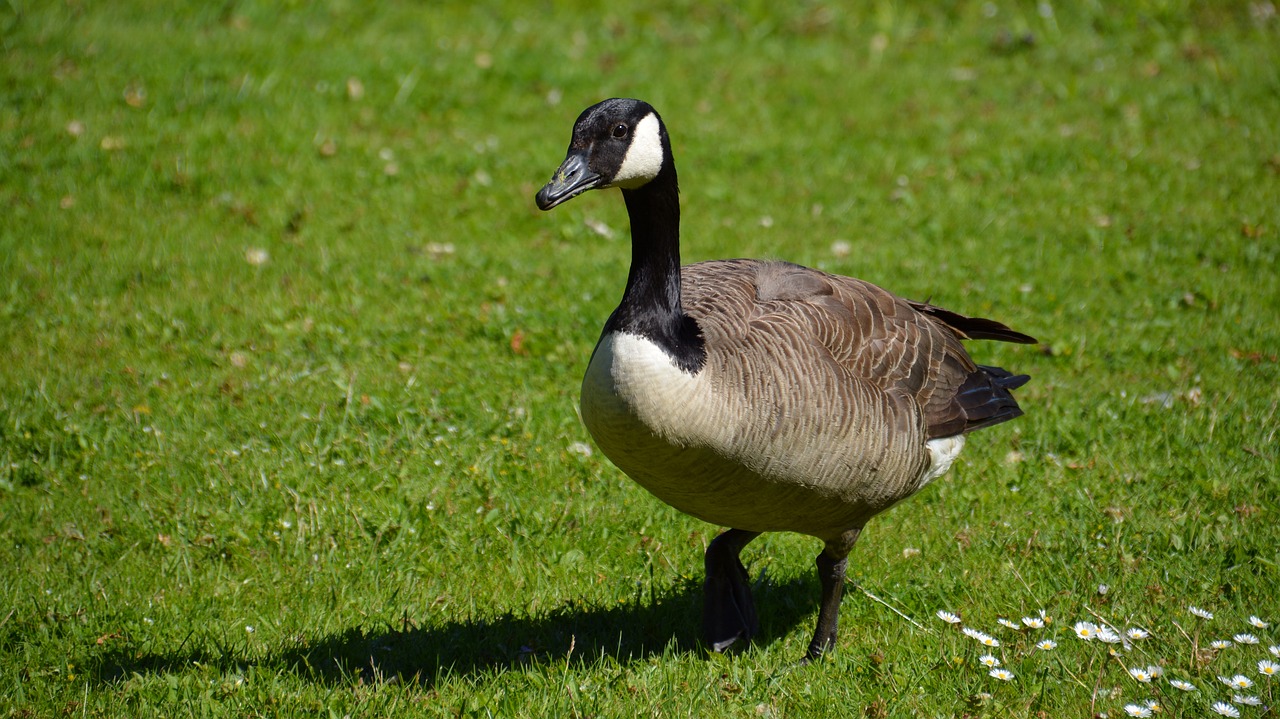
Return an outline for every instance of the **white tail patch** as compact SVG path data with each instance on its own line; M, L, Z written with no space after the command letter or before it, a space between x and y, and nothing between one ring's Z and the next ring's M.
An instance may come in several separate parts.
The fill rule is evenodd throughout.
M664 153L661 140L660 123L656 114L650 112L632 129L632 139L627 152L617 173L611 182L612 186L627 189L633 189L641 186L657 177L664 164Z
M930 452L931 464L921 476L917 485L917 491L947 472L964 447L965 441L965 435L957 435L949 437L943 437L930 440L925 443Z

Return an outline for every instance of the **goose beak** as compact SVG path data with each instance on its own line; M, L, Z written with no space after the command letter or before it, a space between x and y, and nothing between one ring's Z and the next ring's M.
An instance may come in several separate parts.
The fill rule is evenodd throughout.
M546 211L584 192L601 186L602 178L589 168L586 155L578 152L570 153L548 183L537 194L535 200L540 209Z

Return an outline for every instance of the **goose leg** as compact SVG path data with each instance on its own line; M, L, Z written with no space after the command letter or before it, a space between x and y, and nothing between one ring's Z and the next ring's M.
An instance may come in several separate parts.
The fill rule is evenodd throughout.
M715 538L707 548L704 559L706 575L704 590L703 630L707 641L715 652L723 652L740 639L749 639L758 632L758 622L751 594L748 575L738 556L742 548L761 533L737 529L729 529Z
M835 646L838 631L839 611L844 586L847 564L847 556L862 529L858 528L847 532L837 540L830 541L817 557L815 562L822 589L822 593L816 629L803 661L807 663L818 658L827 651Z

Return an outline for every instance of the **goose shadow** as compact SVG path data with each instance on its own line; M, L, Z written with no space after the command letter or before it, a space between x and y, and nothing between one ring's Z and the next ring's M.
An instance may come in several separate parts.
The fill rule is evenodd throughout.
M687 580L643 601L638 598L602 608L571 600L544 612L529 614L510 612L489 618L432 620L404 617L397 621L353 626L331 634L293 639L288 645L260 651L222 645L210 637L205 642L191 637L173 652L139 652L126 646L108 650L97 658L94 674L101 683L111 683L136 674L164 674L184 671L195 663L233 672L251 667L289 673L320 684L337 685L358 682L412 682L430 687L445 677L468 677L555 662L593 662L607 657L623 665L652 656L709 652L701 640L702 583ZM752 645L765 646L784 636L815 610L815 583L797 578L778 585L762 577L752 584L762 626ZM185 647L191 643L215 646L195 649Z

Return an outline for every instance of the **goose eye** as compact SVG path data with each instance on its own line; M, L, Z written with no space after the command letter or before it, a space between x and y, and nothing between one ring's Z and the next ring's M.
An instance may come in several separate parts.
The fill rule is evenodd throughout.
M626 124L617 124L612 131L612 137L620 139L624 138L627 136L629 129Z

